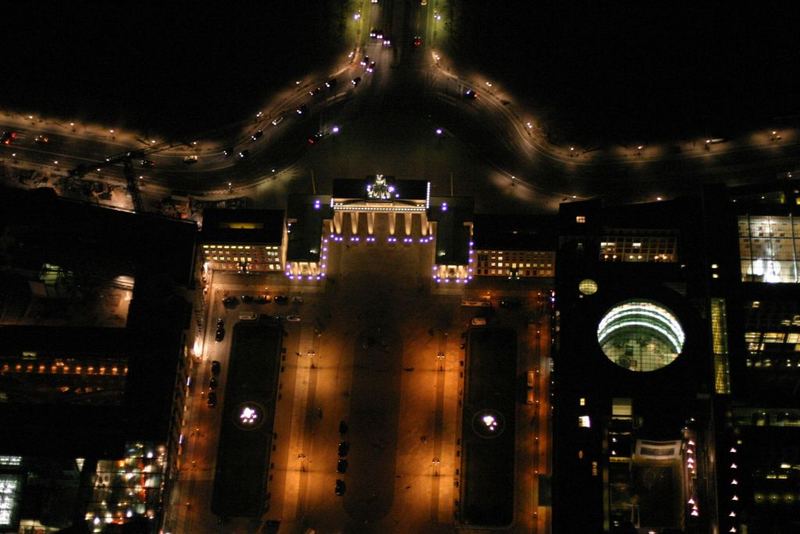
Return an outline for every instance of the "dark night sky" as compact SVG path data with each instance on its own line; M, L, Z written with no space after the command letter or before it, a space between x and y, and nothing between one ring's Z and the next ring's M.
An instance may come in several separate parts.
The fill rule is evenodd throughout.
M742 9L721 3L665 4L657 9L649 2L550 3L513 1L459 0L450 18L455 39L452 51L459 60L499 80L541 112L563 139L593 143L621 140L654 141L659 138L698 135L729 136L753 124L770 125L772 117L797 114L800 91L793 71L800 58L800 33L785 9L761 2ZM105 123L168 134L205 131L251 114L271 92L330 59L340 43L333 20L341 20L342 3L335 0L293 0L289 2L255 2L229 7L169 3L168 7L146 7L142 2L64 2L46 9L43 2L9 4L3 7L5 51L0 72L4 85L0 105L27 112L40 112L72 118L96 118Z

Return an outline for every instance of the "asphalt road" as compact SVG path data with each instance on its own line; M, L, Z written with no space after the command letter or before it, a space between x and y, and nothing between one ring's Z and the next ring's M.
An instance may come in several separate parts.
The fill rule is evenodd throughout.
M308 191L309 181L292 179L316 171L320 192L330 191L330 180L337 176L357 177L378 171L399 176L430 179L438 195L449 190L450 174L457 176L457 193L495 199L491 205L504 210L552 212L561 200L602 196L612 202L652 200L693 192L700 184L713 182L748 183L766 180L793 168L800 151L795 132L785 131L777 137L755 132L750 138L706 145L703 139L681 140L659 147L615 147L600 149L550 145L536 126L531 114L516 105L513 98L494 82L490 88L479 74L453 73L432 45L446 38L434 17L438 2L432 1L425 8L413 2L386 1L376 4L362 2L362 16L352 57L345 56L326 73L316 73L272 96L258 115L198 133L197 139L169 142L147 139L135 133L27 116L8 111L0 113L0 128L20 133L14 145L0 147L0 158L7 167L48 169L52 174L66 174L69 169L133 149L151 149L152 168L134 165L147 185L201 195L227 195L234 190L249 192L258 201L279 205L285 192ZM123 184L120 168L110 167L91 177ZM371 28L383 29L394 45L388 48L369 36ZM377 65L370 73L359 62L365 53ZM318 131L327 135L312 146L306 139ZM479 96L472 101L462 95L467 88L474 88ZM253 193L272 186L278 195ZM33 142L42 133L50 139L47 144ZM199 160L189 166L182 161L193 154ZM419 48L410 44L416 35L424 40ZM332 77L338 81L331 90L323 84ZM249 137L259 129L264 134L254 142ZM221 151L231 146L235 152L226 158ZM301 116L295 110L303 104L308 110ZM236 155L245 149L250 153L245 159ZM435 128L443 128L442 136L434 135ZM284 119L275 126L271 121L280 116ZM361 77L358 87L349 81ZM308 94L320 86L318 95Z

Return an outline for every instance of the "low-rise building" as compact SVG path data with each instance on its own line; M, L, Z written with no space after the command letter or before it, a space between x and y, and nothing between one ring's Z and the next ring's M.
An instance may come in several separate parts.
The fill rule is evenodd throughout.
M203 222L200 240L202 251L202 260L207 267L214 270L247 273L281 272L285 265L287 236L284 210L248 209L219 209L213 208L203 211Z

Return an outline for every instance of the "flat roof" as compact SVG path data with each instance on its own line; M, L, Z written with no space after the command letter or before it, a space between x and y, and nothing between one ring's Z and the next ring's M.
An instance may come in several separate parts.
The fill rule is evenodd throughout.
M318 262L321 254L322 237L324 220L331 218L332 212L330 205L331 197L326 195L290 195L287 202L288 243L286 261L299 261Z
M430 207L427 212L428 220L437 222L436 231L436 249L434 263L440 265L468 265L471 238L470 229L465 223L472 222L473 216L474 200L470 197L433 197L430 201Z
M557 217L552 215L536 215L476 214L474 218L473 237L475 250L510 250L555 251L557 247Z
M104 208L57 197L52 189L24 190L0 187L0 234L9 235L12 244L6 251L7 261L13 265L39 269L43 263L55 264L77 273L118 276L122 274L134 276L144 272L165 274L178 284L190 286L193 278L195 243L197 228L194 222Z
M284 210L256 209L224 209L210 208L203 211L203 221L200 239L202 243L254 243L276 245L281 245L283 238Z

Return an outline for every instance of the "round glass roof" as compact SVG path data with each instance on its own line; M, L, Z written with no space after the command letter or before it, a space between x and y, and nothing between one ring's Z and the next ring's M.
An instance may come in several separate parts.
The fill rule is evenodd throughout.
M591 295L595 294L598 290L598 285L594 280L590 279L584 279L579 282L578 290L584 295Z
M680 323L673 313L665 307L655 302L647 300L627 300L616 305L607 312L598 325L597 334L598 343L606 356L614 363L630 371L647 372L662 368L673 362L681 353L686 338Z

